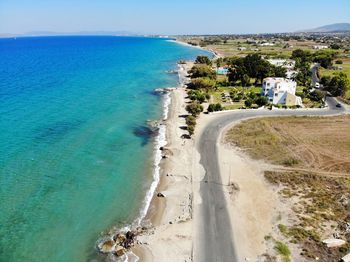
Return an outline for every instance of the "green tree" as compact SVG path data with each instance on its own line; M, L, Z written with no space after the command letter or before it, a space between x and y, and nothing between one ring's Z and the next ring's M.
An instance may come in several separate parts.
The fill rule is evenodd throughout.
M297 49L292 52L291 60L292 59L296 61L296 68L302 67L307 63L311 63L312 61L312 56L310 52L306 50L298 49Z
M215 104L215 111L222 111L223 109L222 105L220 103L216 103L218 104Z
M314 62L315 62L319 63L321 67L326 68L326 69L331 67L332 65L332 60L331 56L327 55L320 55L314 58Z
M208 78L195 78L197 79L193 79L188 85L188 88L196 90L203 89L204 89L207 91L209 91L211 89L215 88L216 84L216 81Z
M221 57L217 59L216 62L217 67L220 67L224 62L223 57L222 59Z
M330 76L322 76L320 80L320 84L321 84L326 87L329 86L330 82L332 77Z
M195 130L195 126L190 125L190 126L187 127L187 129L189 133L190 137L191 136L193 135Z
M196 118L194 116L190 115L186 117L186 123L188 126L192 126L190 125L195 126L196 124Z
M197 56L196 60L195 61L196 64L205 64L211 66L212 64L211 60L207 57L209 56Z
M203 106L201 105L197 102L192 102L192 103L186 106L186 111L188 111L191 115L195 117L199 115L203 110Z
M268 104L268 99L264 96L260 96L256 98L255 101L255 102L259 107L264 106Z
M241 81L241 85L244 87L250 85L250 78L248 74L244 74L242 77Z
M273 66L272 68L273 76L276 77L286 77L287 69L279 66Z
M207 111L210 112L218 111L222 111L223 109L222 105L219 103L215 104L210 104L208 107Z
M299 85L305 86L309 86L309 85L311 82L311 76L312 74L310 70L310 65L309 63L305 63L303 66L299 67L299 70L295 78L295 79Z
M333 59L336 57L337 52L330 50L320 50L313 54L314 58L313 61L318 63L324 68L328 68L332 66Z
M323 92L319 90L315 90L313 91L308 94L308 98L313 101L318 102L323 102L324 96L325 98L324 92Z
M346 74L342 73L340 73L332 77L328 85L328 86L325 87L325 90L329 91L333 96L342 96L346 93L344 92L349 89L349 79L348 79Z
M197 102L201 103L205 102L206 98L206 95L200 90L189 90L188 95L189 98L193 101L199 101Z
M216 79L216 72L210 67L207 65L201 64L199 65L194 65L189 72L190 77L193 78L208 77L206 78Z
M336 43L332 44L331 43L330 48L336 50L343 48L342 47L340 44Z

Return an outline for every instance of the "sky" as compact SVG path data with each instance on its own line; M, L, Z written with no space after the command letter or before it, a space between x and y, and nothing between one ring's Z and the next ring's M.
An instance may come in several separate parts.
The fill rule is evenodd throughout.
M39 31L64 32L99 31L128 31L143 34L224 34L255 33L291 32L299 30L309 29L333 23L350 22L350 0L0 0L0 34L20 34Z

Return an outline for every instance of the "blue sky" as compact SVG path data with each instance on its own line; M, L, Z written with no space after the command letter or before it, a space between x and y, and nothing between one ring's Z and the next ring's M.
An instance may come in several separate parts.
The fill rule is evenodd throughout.
M227 33L246 33L283 32L307 29L338 22L350 22L350 0L125 0L0 0L0 33L22 33L34 31L72 32L83 31L118 31L123 30L141 33L172 34L204 34Z

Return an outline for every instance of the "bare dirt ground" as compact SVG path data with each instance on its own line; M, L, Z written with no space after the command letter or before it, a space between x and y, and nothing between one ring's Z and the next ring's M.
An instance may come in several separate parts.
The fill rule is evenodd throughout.
M264 166L264 177L278 193L281 202L286 204L276 221L272 232L264 238L271 247L266 255L272 260L279 258L283 261L308 261L312 260L325 261L337 261L344 255L350 252L350 116L345 116L320 118L314 117L286 117L258 119L245 121L235 126L226 133L225 140L231 144L239 147L253 158L257 160L266 160L270 165ZM328 248L322 243L323 239L336 237L345 240L347 244L336 248Z

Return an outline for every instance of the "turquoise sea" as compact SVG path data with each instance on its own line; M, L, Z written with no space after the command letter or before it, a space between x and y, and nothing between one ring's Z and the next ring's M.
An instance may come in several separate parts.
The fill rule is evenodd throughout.
M207 53L201 50L176 44L165 39L126 37L31 37L33 38L0 39L0 261L8 262L23 261L27 262L36 261L92 261L96 256L95 244L101 234L114 226L124 226L132 222L139 214L146 193L152 182L154 147L152 136L145 121L162 119L162 97L152 92L155 88L177 86L177 75L165 72L177 68L176 62L181 59L193 59L198 55Z

